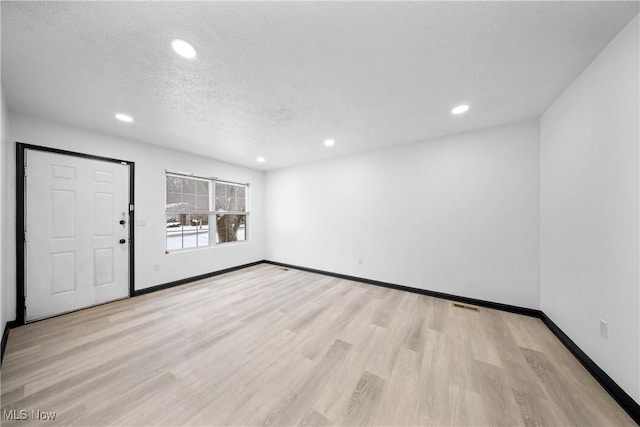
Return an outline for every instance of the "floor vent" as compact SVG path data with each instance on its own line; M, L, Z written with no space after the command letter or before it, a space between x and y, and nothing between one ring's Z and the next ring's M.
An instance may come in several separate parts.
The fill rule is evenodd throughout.
M279 268L280 270L289 271L289 269L288 268L280 267Z
M453 305L454 307L473 311L478 311L478 308L461 304L457 303L453 303Z

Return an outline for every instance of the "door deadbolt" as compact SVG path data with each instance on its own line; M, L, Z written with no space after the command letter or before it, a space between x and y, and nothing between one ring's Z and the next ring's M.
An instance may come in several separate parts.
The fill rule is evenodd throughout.
M120 239L119 242L121 244L125 244L126 242L126 240L124 239Z

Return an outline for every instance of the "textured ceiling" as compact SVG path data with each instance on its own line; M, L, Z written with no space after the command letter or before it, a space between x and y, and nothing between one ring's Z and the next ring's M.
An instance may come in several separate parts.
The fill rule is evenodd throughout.
M9 109L41 116L140 141L177 149L259 169L271 169L539 116L638 12L638 2L215 2L2 2L2 79ZM176 56L169 45L173 38L184 38L196 47L199 57L191 61ZM463 116L450 116L450 108L465 101L472 109ZM117 122L112 115L123 111L136 119L132 124ZM337 144L329 150L322 145L325 138L334 138ZM255 156L266 156L266 164L256 164Z

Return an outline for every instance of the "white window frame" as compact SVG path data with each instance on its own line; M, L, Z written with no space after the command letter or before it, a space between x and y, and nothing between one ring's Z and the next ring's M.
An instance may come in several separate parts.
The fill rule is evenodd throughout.
M250 208L249 183L242 183L224 180L219 179L215 177L208 177L179 171L165 170L165 221L167 214L196 214L209 215L208 244L203 246L197 246L198 241L196 236L196 246L169 249L168 244L167 228L165 223L165 243L166 253L194 250L223 246L230 243L242 244L249 240L249 218ZM209 209L206 211L170 211L166 209L167 203L167 198L166 179L170 176L186 179L190 179L208 182L209 200ZM215 200L216 191L215 190L216 184L223 184L244 187L245 191L245 207L244 211L231 211L215 210L216 198ZM218 238L217 217L222 211L226 214L239 215L244 215L244 239L234 241L220 242Z

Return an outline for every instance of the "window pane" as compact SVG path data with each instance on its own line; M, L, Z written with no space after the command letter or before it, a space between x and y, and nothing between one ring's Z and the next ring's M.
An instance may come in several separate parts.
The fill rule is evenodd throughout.
M167 202L166 211L210 211L209 196L209 182L207 181L181 177L166 176L166 198Z
M182 248L182 238L181 215L177 213L166 213L166 230L167 246L167 250L173 250Z
M210 211L209 196L209 182L203 181L196 181L197 185L196 190L196 209L200 211Z
M215 212L239 212L246 210L246 187L241 185L237 185L222 183L215 183Z
M181 179L176 177L171 176L167 176L166 181L167 193L178 193L182 191L181 189L182 183Z
M194 211L196 210L197 202L196 195L194 194L190 194L184 193L182 195L181 210L186 211Z
M183 192L192 194L196 193L196 181L188 178L182 178L183 182L182 187L183 185Z
M167 203L166 210L178 210L182 199L182 179L171 176L166 176L166 189Z
M215 186L215 211L228 211L228 208L226 192L226 187L224 184L216 183Z
M216 214L216 243L223 243L239 241L244 241L247 239L246 232L246 215L223 214L222 215Z
M209 214L173 213L166 213L166 228L167 250L172 250L208 246L209 244Z

